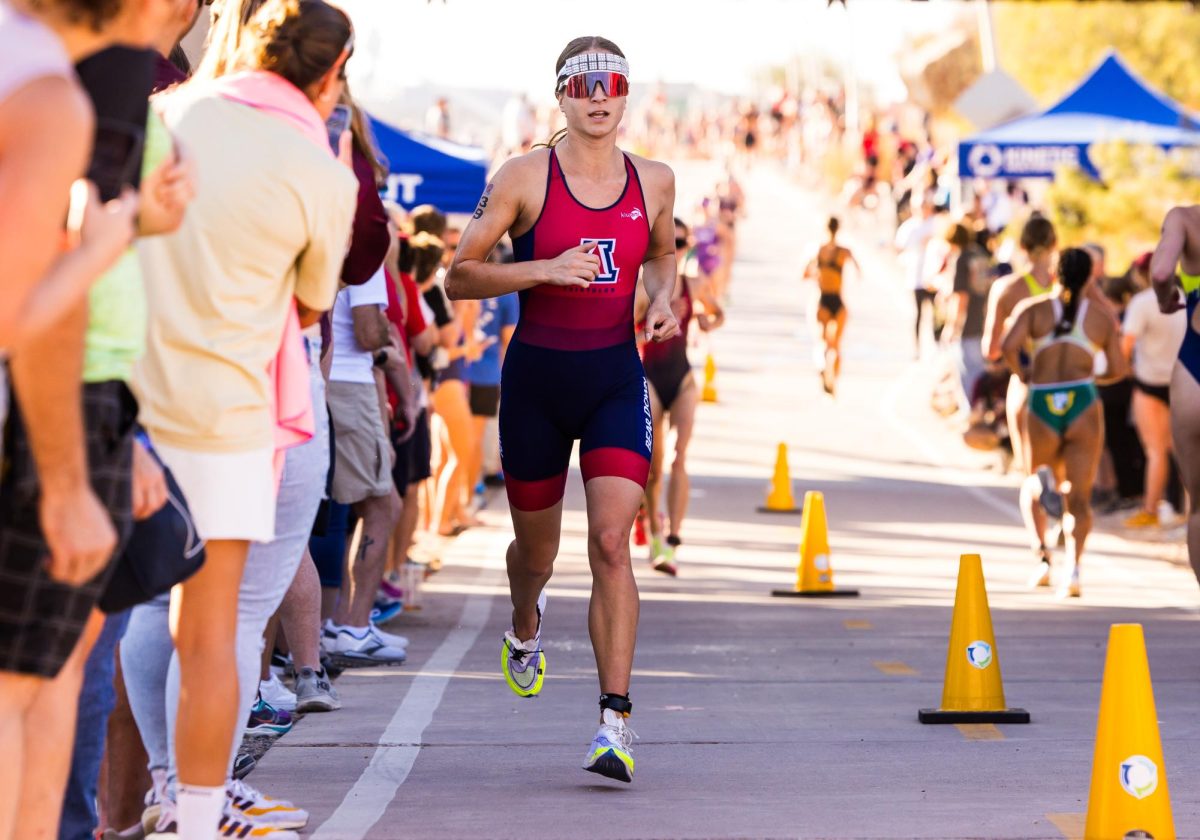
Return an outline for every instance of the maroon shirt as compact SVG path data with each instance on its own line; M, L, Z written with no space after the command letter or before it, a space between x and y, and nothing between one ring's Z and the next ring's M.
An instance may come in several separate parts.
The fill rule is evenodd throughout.
M153 92L158 93L176 84L182 83L187 80L187 76L165 57L159 53L156 66Z
M354 172L359 182L359 190L350 248L343 264L341 275L342 282L347 285L360 285L368 281L378 271L386 256L390 243L388 224L389 219L379 196L373 169L365 156L355 149L353 153Z

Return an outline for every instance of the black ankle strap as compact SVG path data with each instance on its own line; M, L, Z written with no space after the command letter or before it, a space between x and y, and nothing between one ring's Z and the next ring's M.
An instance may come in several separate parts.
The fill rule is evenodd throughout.
M623 717L627 717L631 714L633 706L627 695L603 694L600 697L599 704L602 710L609 709L621 714Z
M678 547L682 545L682 540L678 535L674 534L670 534L666 539L667 544L672 547Z

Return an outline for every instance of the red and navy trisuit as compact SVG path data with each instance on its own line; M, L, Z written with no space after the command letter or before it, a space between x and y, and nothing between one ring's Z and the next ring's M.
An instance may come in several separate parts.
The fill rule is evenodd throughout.
M544 284L520 292L520 318L504 361L499 425L502 461L510 505L521 511L537 511L553 506L563 497L573 440L580 439L580 459L584 482L599 476L625 477L645 487L653 442L652 420L646 383L634 336L633 316L635 289L650 240L650 226L643 192L634 164L625 156L626 185L617 201L605 208L589 208L573 197L554 152L550 150L544 207L531 230L514 240L515 261L549 260L584 242L595 242L601 271L588 288Z

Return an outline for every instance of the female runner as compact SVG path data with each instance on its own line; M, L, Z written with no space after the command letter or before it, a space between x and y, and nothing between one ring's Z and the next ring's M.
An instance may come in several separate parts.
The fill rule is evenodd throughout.
M823 348L824 366L821 371L822 387L828 395L834 395L836 383L840 374L841 356L840 345L847 318L847 312L841 295L844 277L844 269L847 263L853 264L858 275L862 276L861 268L850 250L841 246L837 240L840 223L836 217L831 217L828 222L829 240L818 249L816 256L805 269L805 279L816 279L820 292L816 316Z
M645 497L645 511L650 524L649 559L654 569L672 576L677 574L675 551L682 543L680 535L689 497L689 479L686 467L686 455L694 424L698 394L687 353L687 329L694 314L699 328L705 332L718 328L724 322L724 312L714 297L707 278L688 271L689 229L681 219L675 219L675 246L680 273L671 302L681 333L668 341L642 345L642 358L649 387L655 442ZM667 496L667 513L671 527L664 543L661 518L659 513L666 438L663 421L667 413L676 432L675 450ZM640 290L635 305L637 322L641 322L649 305L649 298Z
M1200 579L1200 507L1196 504L1200 496L1200 402L1200 337L1198 333L1197 304L1200 300L1200 206L1171 208L1164 221L1162 236L1151 260L1150 273L1161 311L1168 314L1186 308L1188 324L1170 383L1170 411L1172 436L1179 467L1189 498L1188 531L1188 553L1195 573Z
M639 608L629 549L630 530L644 492L652 450L652 422L648 390L634 339L633 304L639 269L649 298L645 331L647 340L664 341L680 332L670 301L676 275L673 216L674 176L668 166L622 153L615 141L626 106L629 67L619 47L604 38L586 37L571 41L558 59L556 92L567 126L548 147L508 161L488 186L462 239L445 285L451 299L492 297L514 291L521 292L521 314L503 369L500 426L502 460L516 537L507 553L514 625L503 641L503 668L510 687L520 696L535 696L542 688L545 664L540 638L546 586L559 545L563 493L573 440L581 439L580 459L587 497L589 558L594 582L588 626L599 670L601 726L585 758L584 769L626 782L632 781L631 733L624 721L633 708L628 696ZM506 231L513 236L515 264L488 263L489 254Z
M997 362L1001 357L1001 342L1008 320L1018 305L1025 299L1050 293L1054 286L1053 266L1057 239L1052 222L1039 215L1034 215L1024 225L1020 238L1020 246L1028 261L1028 270L1022 274L1015 273L996 282L990 290L983 342L985 357L988 361ZM1006 400L1008 426L1012 442L1014 458L1019 467L1028 474L1032 473L1028 460L1028 442L1025 386L1014 367Z
M1090 500L1104 439L1104 422L1094 374L1096 354L1103 352L1107 359L1107 378L1117 382L1126 375L1127 365L1120 347L1120 327L1110 312L1087 299L1093 261L1087 251L1072 248L1062 252L1058 269L1059 286L1051 294L1039 296L1019 305L1001 344L1004 358L1028 389L1028 428L1031 465L1050 468L1059 480L1065 504L1064 528L1068 550L1074 561L1071 573L1062 575L1059 597L1080 597L1080 565L1092 518ZM1037 530L1032 528L1044 571L1049 573L1050 553ZM1027 523L1033 519L1033 511L1023 510ZM1022 360L1022 350L1028 350L1028 364ZM1038 476L1032 475L1027 482L1039 482Z

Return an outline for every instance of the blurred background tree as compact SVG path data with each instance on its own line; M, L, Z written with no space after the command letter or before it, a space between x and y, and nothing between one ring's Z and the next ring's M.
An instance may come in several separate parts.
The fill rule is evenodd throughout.
M1200 73L1195 72L1200 60L1200 12L1190 2L1116 2L1109 0L1082 3L1069 0L1042 0L1038 2L1003 2L992 2L1000 65L1011 74L1041 103L1048 105L1069 91L1100 60L1108 49L1115 49L1132 69L1152 85L1186 105L1200 110Z
M1093 180L1079 170L1065 169L1059 173L1045 195L1047 209L1057 229L1060 243L1074 245L1090 241L1101 243L1108 250L1108 270L1110 274L1123 273L1134 258L1156 244L1164 215L1173 205L1200 203L1200 180L1195 175L1196 156L1185 151L1167 153L1157 147L1114 143L1092 145L1090 152L1091 159L1101 174L1101 181Z

